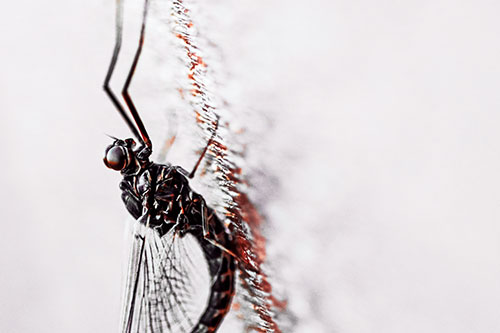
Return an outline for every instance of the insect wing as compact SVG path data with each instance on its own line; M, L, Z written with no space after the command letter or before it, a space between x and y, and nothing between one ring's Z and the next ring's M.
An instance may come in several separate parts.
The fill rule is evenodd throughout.
M210 280L206 260L197 239L189 234L182 237L174 227L166 234L160 238L158 232L137 221L133 221L129 258L123 301L121 331L126 333L163 332L190 332L197 323L207 304L210 287Z

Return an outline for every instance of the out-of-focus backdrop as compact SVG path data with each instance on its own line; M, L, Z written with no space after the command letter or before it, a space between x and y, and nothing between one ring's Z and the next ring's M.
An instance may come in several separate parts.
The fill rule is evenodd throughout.
M496 1L376 1L247 1L209 0L199 6L214 23L211 29L231 81L238 84L239 98L232 102L266 115L268 133L256 145L266 148L257 159L273 176L276 192L267 193L269 254L274 275L286 292L289 307L295 318L295 332L497 332L500 327L500 97L500 25L498 19L500 4ZM0 205L3 217L0 235L0 332L113 332L118 330L122 274L124 221L127 216L118 192L119 175L104 168L102 154L110 140L104 133L125 137L130 135L101 88L113 44L114 0L44 1L20 0L0 4L1 73L0 78L0 136L3 147L0 157ZM249 128L263 125L248 123Z

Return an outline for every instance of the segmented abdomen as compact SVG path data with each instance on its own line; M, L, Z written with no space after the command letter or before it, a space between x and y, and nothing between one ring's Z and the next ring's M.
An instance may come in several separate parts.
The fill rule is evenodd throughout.
M234 294L235 264L235 260L232 255L215 245L203 237L200 233L197 236L208 264L210 275L212 277L211 288L206 308L204 312L201 316L197 325L193 328L192 333L200 333L215 332L222 322L226 314L229 312ZM209 237L218 244L226 248L230 248L229 239L220 221L210 208L209 211L208 222L210 234Z

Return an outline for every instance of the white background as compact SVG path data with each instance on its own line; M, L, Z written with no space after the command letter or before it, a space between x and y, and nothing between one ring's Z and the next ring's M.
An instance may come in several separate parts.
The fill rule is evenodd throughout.
M296 332L497 332L500 327L500 196L499 113L500 65L498 1L240 1L214 0L212 16L219 19L221 47L234 82L241 84L241 105L270 109L273 129L258 145L267 147L259 157L276 177L279 188L268 205L270 253L276 274L286 288L291 310L297 318ZM128 137L128 132L101 89L113 42L114 1L4 1L0 7L1 68L0 81L0 136L3 148L0 157L0 199L3 216L0 235L0 332L113 332L118 330L124 219L126 215L118 190L119 175L106 169L100 160L109 140L104 133Z

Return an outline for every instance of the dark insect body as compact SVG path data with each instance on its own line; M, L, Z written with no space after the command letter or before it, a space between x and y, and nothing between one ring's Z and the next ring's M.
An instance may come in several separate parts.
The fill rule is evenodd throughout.
M109 168L120 170L124 178L119 185L122 192L122 199L127 209L133 217L158 232L160 237L166 235L173 227L181 237L189 233L197 239L203 251L209 267L209 272L212 278L212 284L207 307L192 332L214 332L218 327L229 310L234 293L235 263L231 249L231 240L222 223L212 209L207 206L203 197L190 189L188 180L189 174L182 167L152 163L149 159L149 149L145 147L140 147L137 152L133 150L135 143L131 138L124 141L116 140L106 151L104 162Z
M235 271L235 259L233 241L225 226L210 207L208 207L203 197L190 188L188 178L192 178L212 141L215 131L212 135L191 173L178 166L159 164L151 162L152 144L131 97L128 92L142 49L148 5L148 0L145 4L139 45L122 92L126 104L135 122L136 127L109 86L110 80L117 60L122 38L123 2L117 1L116 24L116 42L110 66L104 84L104 89L140 144L137 148L133 139L117 140L106 149L104 161L107 167L121 172L123 179L120 184L122 199L127 209L133 217L145 226L157 232L160 239L172 230L180 238L190 234L197 240L203 252L211 279L209 296L205 309L190 332L194 333L215 332L228 312L234 295ZM133 322L139 320L134 316L137 297L147 298L148 296L138 296L137 290L141 271L141 262L144 256L144 238L143 243L132 293L131 302L128 307L129 313L125 314L127 319L122 331L129 333L133 331L133 327L140 327ZM150 331L164 331L161 329L157 330L151 327Z

